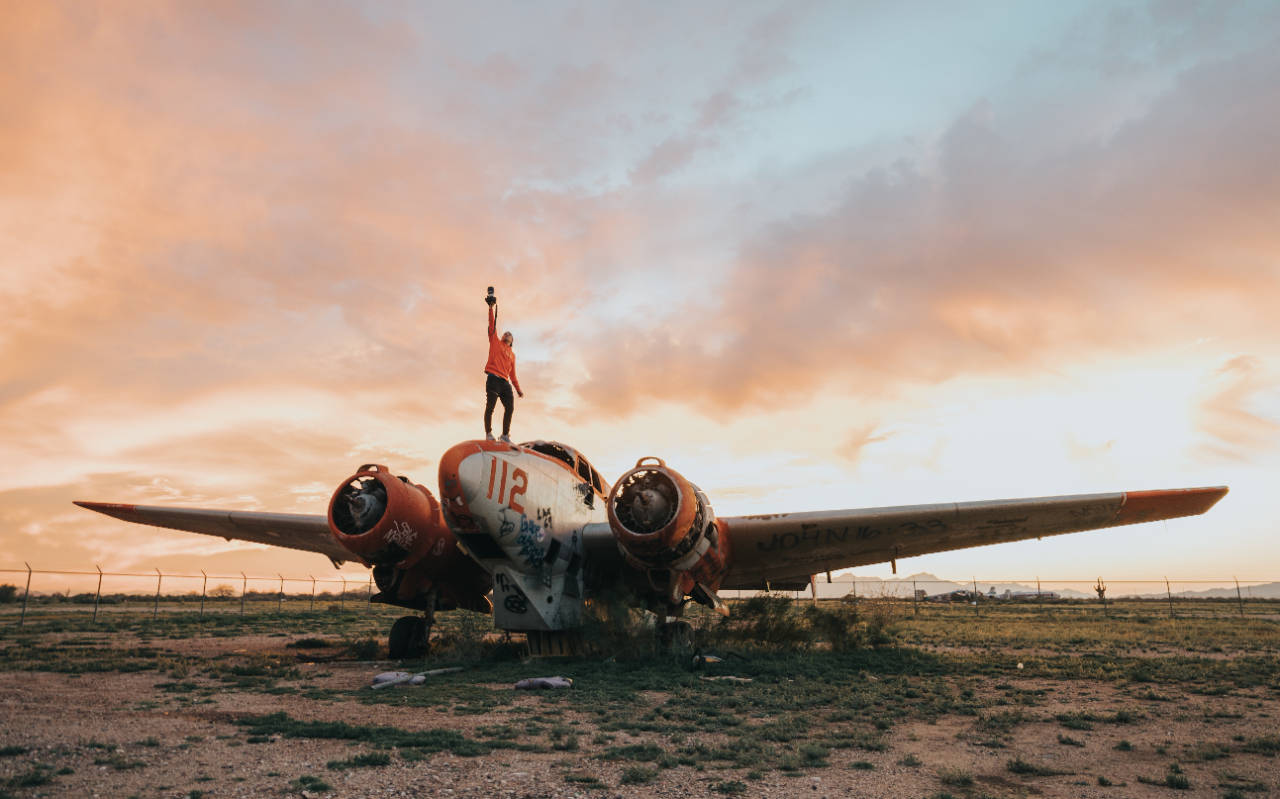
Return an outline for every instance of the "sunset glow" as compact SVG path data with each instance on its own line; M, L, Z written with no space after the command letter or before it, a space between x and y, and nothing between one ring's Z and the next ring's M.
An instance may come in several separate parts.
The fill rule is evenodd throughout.
M438 456L454 442L483 435L486 285L497 287L500 329L513 331L524 400L517 400L513 438L561 440L582 450L610 482L644 455L658 455L704 489L720 515L1216 485L1232 492L1206 516L909 559L897 568L959 578L1280 578L1280 540L1273 522L1280 447L1280 3L894 3L500 4L197 2L18 2L0 14L0 197L0 568L334 574L324 557L127 524L73 507L76 499L322 514L335 485L362 463L383 463L434 490Z

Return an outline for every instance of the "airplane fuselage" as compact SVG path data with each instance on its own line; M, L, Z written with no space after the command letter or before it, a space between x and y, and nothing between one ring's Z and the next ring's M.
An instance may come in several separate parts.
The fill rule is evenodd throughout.
M451 447L440 459L439 487L445 519L461 546L493 579L494 625L507 630L559 630L580 626L584 590L584 567L587 561L582 532L586 524L607 523L607 487L593 468L572 449L549 441L516 446L492 441L466 441Z

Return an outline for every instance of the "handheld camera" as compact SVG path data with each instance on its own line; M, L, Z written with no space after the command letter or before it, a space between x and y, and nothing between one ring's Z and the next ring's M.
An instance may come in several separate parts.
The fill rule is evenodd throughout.
M485 298L485 302L490 306L495 305L496 299L493 286L489 286L487 290L487 294Z

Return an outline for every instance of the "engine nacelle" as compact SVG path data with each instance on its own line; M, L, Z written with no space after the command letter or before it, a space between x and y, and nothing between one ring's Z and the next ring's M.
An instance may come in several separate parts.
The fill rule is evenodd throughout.
M702 600L698 586L714 592L727 569L727 538L715 518L713 509L703 492L658 458L641 458L635 467L617 480L610 494L607 506L609 522L623 556L632 566L648 572L652 587L661 591L666 602L678 605L686 594ZM659 586L654 577L667 572L666 584Z
M340 544L370 565L408 569L427 555L448 532L439 504L427 489L404 478L393 476L385 466L374 464L360 466L356 474L344 481L333 494L329 505L328 518L331 533Z

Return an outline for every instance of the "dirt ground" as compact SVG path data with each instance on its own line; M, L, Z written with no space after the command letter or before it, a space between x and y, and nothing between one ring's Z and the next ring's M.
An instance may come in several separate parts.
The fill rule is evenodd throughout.
M888 729L885 750L832 749L825 766L792 771L727 769L715 764L663 768L644 781L627 780L625 771L635 764L597 757L603 747L591 741L596 717L570 700L560 721L573 725L582 743L573 751L501 749L469 758L442 751L411 762L395 754L377 767L331 767L372 750L362 742L271 736L253 742L238 719L283 711L298 720L391 726L405 730L456 730L470 736L479 724L498 724L537 713L540 697L500 684L486 687L512 691L512 701L484 715L459 715L448 708L367 704L348 694L394 664L342 660L296 663L299 679L313 695L230 688L206 693L198 703L160 687L174 680L154 670L65 673L26 670L0 672L0 788L0 796L99 797L256 797L263 796L364 797L686 797L690 796L811 797L1132 797L1280 795L1280 761L1272 751L1247 752L1245 744L1280 732L1280 694L1271 685L1192 693L1177 685L1154 685L1135 693L1133 685L1102 681L1001 677L999 690L1033 692L1043 700L1024 709L1005 732L1004 743L993 743L972 715L951 713L932 719L907 718ZM154 646L171 655L205 658L299 657L276 635L168 640ZM618 733L613 746L664 741L661 735ZM1114 719L1120 713L1127 722L1064 724L1063 719ZM536 661L528 664L529 674L554 673L555 666ZM431 683L387 689L402 692L432 691ZM656 705L662 696L642 697Z

